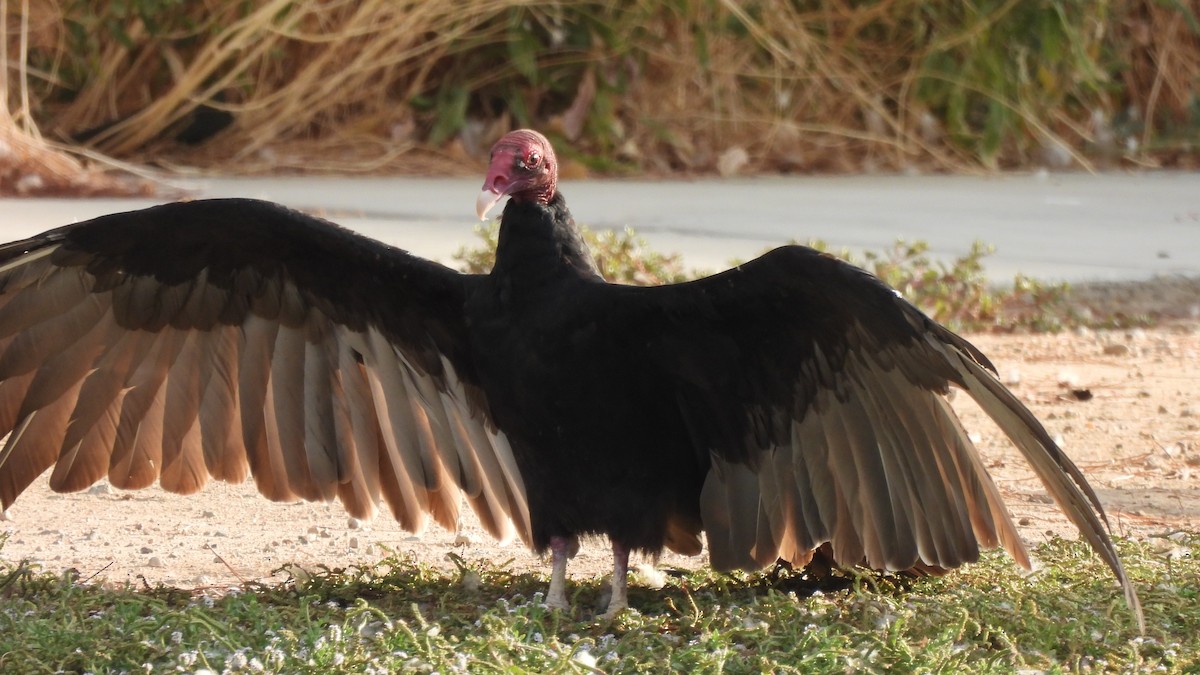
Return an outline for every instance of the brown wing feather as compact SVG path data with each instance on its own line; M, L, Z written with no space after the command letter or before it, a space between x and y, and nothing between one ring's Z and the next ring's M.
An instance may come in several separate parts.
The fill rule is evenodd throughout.
M979 548L1002 543L1021 564L1029 565L1026 552L976 450L940 394L907 384L898 369L886 370L861 354L846 362L840 396L832 390L822 391L804 416L795 424L790 443L769 450L770 457L753 470L745 465L724 466L709 473L703 499L725 493L729 533L715 533L707 515L704 522L714 551L723 546L730 549L714 555L714 560L738 560L737 549L750 554L731 566L757 568L781 557L806 559L815 548L829 541L836 562L845 565L863 564L883 570L908 570L920 564L953 567L978 559Z
M625 329L635 343L647 343L655 361L638 367L660 369L659 378L688 387L679 404L695 449L709 463L699 505L714 567L758 569L780 558L804 565L820 550L837 564L922 572L951 568L976 559L981 548L1003 545L1021 565L1029 566L1028 554L980 456L944 396L952 386L967 390L1020 449L1065 512L1117 577L1132 608L1141 616L1136 596L1115 552L1098 500L1077 467L1059 450L1033 415L996 380L990 362L966 341L931 321L876 279L844 263L803 247L785 247L728 272L684 285L611 292L616 301L604 307L609 332Z
M1128 603L1134 609L1143 632L1145 625L1137 593L1127 576L1108 534L1107 518L1095 494L1078 469L1057 446L1029 411L990 373L973 360L959 353L957 364L963 374L968 392L1009 437L1030 463L1048 491L1120 581Z
M241 430L239 389L237 384L240 380L239 358L241 338L240 326L216 326L211 329L201 368L204 379L198 415L201 429L201 444L205 466L213 478L229 482L239 483L249 475L249 462Z
M186 343L181 349L168 374L164 415L162 464L160 480L165 490L180 494L191 494L200 490L207 481L208 474L205 468L199 419L201 396L209 373L201 372L201 365L213 334L199 331L191 331L186 334Z
M12 431L0 455L0 504L7 508L38 474L53 466L52 488L81 490L107 474L115 486L137 488L158 481L168 490L187 493L199 490L209 477L236 481L252 475L260 491L272 499L342 500L352 515L367 518L385 501L405 528L419 530L428 518L453 528L464 495L495 535L530 537L523 485L505 438L492 425L463 353L466 338L460 310L467 277L279 207L248 201L192 203L103 218L0 247L0 434ZM316 269L326 263L328 279ZM395 300L371 300L391 293Z
M350 350L343 350L339 355L339 374L343 395L337 408L340 433L343 440L339 445L345 449L348 480L339 487L340 496L348 511L357 517L362 518L373 515L381 494L381 478L377 469L379 465L382 440L368 381L365 366L354 359Z

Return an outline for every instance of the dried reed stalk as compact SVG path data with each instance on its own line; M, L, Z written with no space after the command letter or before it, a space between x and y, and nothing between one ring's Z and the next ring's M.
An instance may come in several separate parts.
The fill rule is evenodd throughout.
M120 157L239 170L453 170L491 135L518 119L573 137L581 155L614 159L650 172L708 172L733 148L746 152L751 170L786 171L928 168L959 171L976 169L982 158L960 138L950 138L941 115L916 94L928 83L938 81L1011 116L1016 136L995 149L1001 166L1028 161L1038 142L1064 147L1077 165L1088 166L1089 108L1113 112L1137 106L1150 122L1138 130L1142 147L1154 145L1160 119L1188 121L1200 82L1200 39L1181 9L1151 0L1096 4L1095 15L1106 19L1086 48L1129 50L1129 67L1117 76L1126 98L1099 87L1042 92L1034 80L1015 94L926 68L928 56L973 49L1030 6L1013 0L958 5L917 0L831 1L810 5L785 0L652 2L483 0L441 4L416 0L255 0L245 3L204 0L186 4L170 31L132 19L123 26L125 40L114 39L97 23L94 73L69 94L55 83L74 63L66 26L83 7L100 14L104 2L45 0L31 33L38 65L29 106L47 131L60 138L108 124L89 141L94 148ZM201 104L233 112L235 124L198 150L170 143L173 132ZM435 131L442 111L429 103L453 88L463 92L468 119L452 123L458 134L448 145ZM517 42L530 35L550 35L529 64L520 64ZM921 18L932 12L960 23L933 26Z

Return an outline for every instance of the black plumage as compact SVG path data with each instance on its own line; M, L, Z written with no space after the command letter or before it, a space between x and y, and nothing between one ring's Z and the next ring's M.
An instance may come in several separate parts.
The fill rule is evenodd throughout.
M81 490L105 475L118 487L139 488L158 480L169 490L194 493L210 475L227 481L251 476L271 499L334 499L361 518L385 502L404 527L417 531L428 517L453 528L464 497L495 537L519 536L534 549L554 553L549 604L565 608L565 565L581 535L610 537L616 565L611 613L623 608L629 551L699 553L706 540L714 567L758 569L781 559L804 566L820 548L836 563L890 570L942 570L975 560L981 547L1003 545L1024 566L1028 555L978 455L943 395L954 386L970 394L1024 453L1051 493L1118 578L1138 616L1137 596L1124 574L1095 493L1030 412L996 380L991 363L969 343L929 319L868 273L808 248L790 245L712 277L677 285L642 288L603 283L557 188L554 151L540 134L519 130L498 142L477 208L482 214L507 194L495 267L489 275L465 275L273 204L247 200L192 201L99 218L0 247L0 430L13 432L0 455L0 500L6 508L42 471L54 466L50 484L57 490Z

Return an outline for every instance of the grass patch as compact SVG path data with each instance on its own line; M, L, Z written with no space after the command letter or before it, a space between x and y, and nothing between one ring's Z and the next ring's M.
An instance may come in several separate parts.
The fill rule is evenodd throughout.
M541 602L546 580L543 574L514 574L504 564L464 563L457 572L439 572L396 555L370 567L300 573L280 585L251 585L214 598L169 588L111 589L9 565L0 570L0 668L7 672L191 672L204 668L217 672L657 672L672 670L695 672L1008 672L1014 669L1137 671L1164 668L1168 673L1200 669L1200 540L1194 534L1147 542L1119 541L1120 552L1144 603L1148 631L1141 637L1110 574L1082 543L1057 540L1035 550L1045 566L1033 575L1022 575L1007 557L995 552L947 577L907 580L873 576L847 577L843 590L819 590L801 573L719 575L706 570L678 572L659 590L631 588L632 609L610 624L596 621L601 580L581 580L569 586L575 608L569 615L549 611Z

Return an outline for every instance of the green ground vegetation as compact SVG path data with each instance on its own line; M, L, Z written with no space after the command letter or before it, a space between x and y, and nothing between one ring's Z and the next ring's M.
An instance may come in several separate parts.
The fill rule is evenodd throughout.
M1006 673L1025 668L1046 672L1194 672L1200 665L1200 539L1179 533L1138 541L1120 540L1119 549L1144 605L1147 629L1143 636L1106 568L1080 542L1054 541L1035 549L1041 566L1027 574L996 552L943 578L846 577L817 583L796 572L722 575L707 571L672 571L662 589L650 589L635 580L629 597L634 608L611 622L600 621L603 580L580 580L570 585L572 612L552 612L542 603L545 575L512 572L504 561L462 562L454 572L438 571L395 555L366 568L299 570L277 585L250 585L225 592L113 588L6 563L0 571L0 668L6 672L210 672L640 673L644 672L813 673L877 672Z

